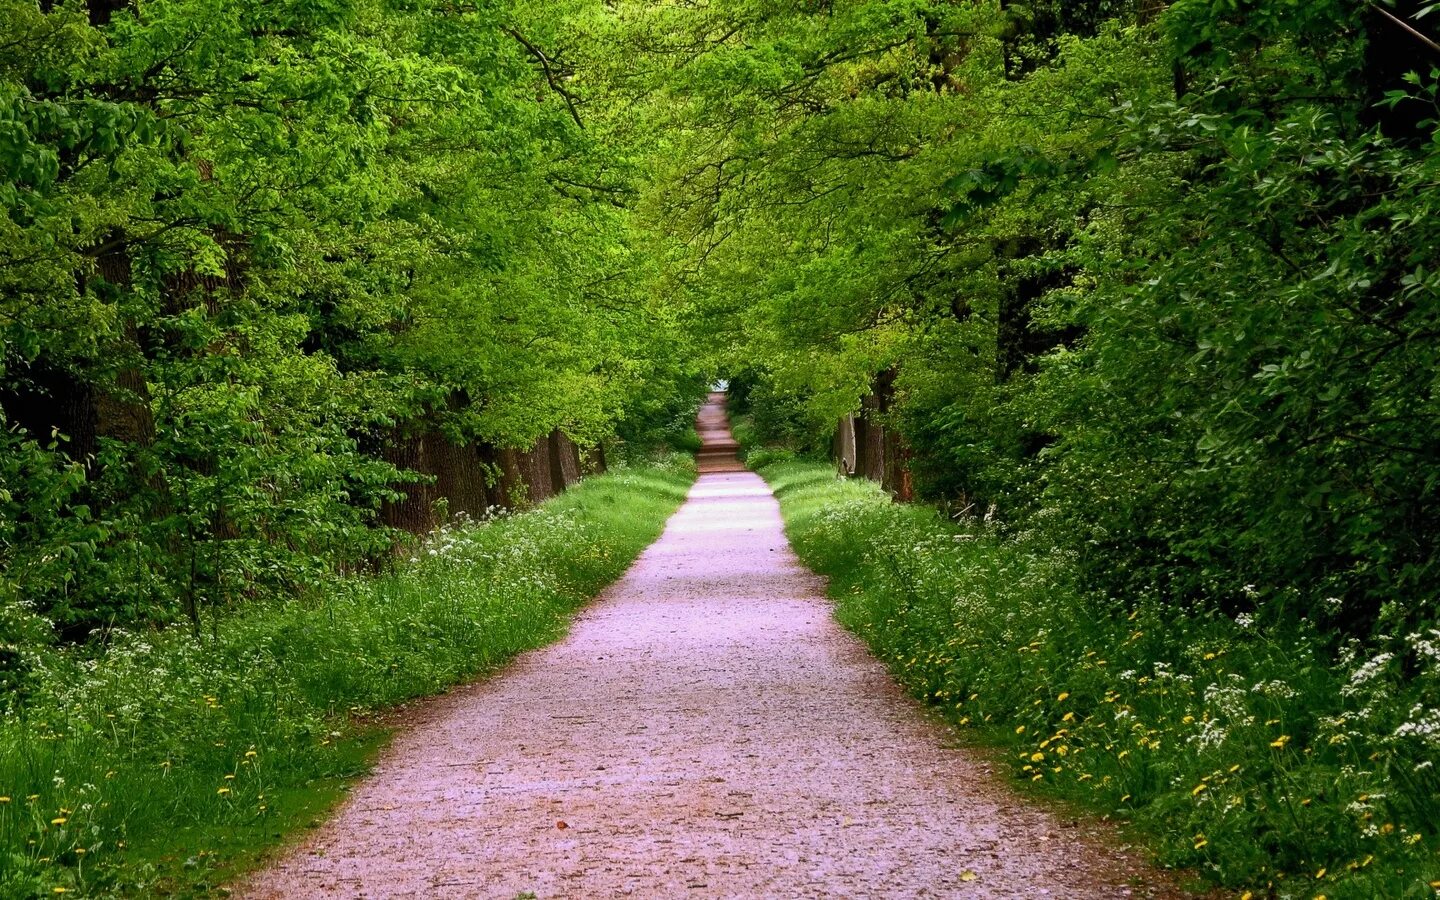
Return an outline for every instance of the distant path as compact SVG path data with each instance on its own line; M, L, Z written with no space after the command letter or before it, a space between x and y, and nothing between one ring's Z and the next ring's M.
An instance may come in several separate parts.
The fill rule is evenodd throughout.
M898 690L882 666L832 621L822 581L799 565L783 534L777 504L762 480L737 465L720 395L713 395L700 416L702 476L660 540L578 620L564 642L526 655L501 675L455 692L425 708L334 819L240 893L251 898L356 897L623 897L1120 897L1132 894L1127 877L1146 870L1091 835L1021 803L983 762L949 746L948 735ZM1172 896L1159 887L1133 889L1136 896Z

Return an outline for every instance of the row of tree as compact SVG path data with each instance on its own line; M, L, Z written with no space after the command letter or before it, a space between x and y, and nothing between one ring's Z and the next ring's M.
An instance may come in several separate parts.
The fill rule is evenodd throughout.
M0 645L38 614L72 640L109 626L200 619L205 608L292 590L321 574L383 559L398 529L425 530L451 515L538 499L602 461L601 441L668 419L699 386L684 364L683 339L632 211L644 137L625 106L597 104L576 60L605 57L603 4L448 0L60 0L0 0L0 610Z
M108 623L163 622L374 560L393 540L384 523L424 530L448 513L516 502L519 481L561 483L605 437L669 420L700 390L696 369L731 372L771 434L819 447L848 416L889 459L892 485L1021 527L1044 526L1097 590L1241 612L1263 606L1322 620L1341 634L1403 629L1431 620L1440 541L1438 218L1435 64L1428 3L972 0L720 0L704 4L514 0L144 0L0 0L0 507L0 601L26 604L76 637ZM406 468L434 472L439 482L405 481Z
M1042 529L1076 558L1084 584L1097 591L1189 607L1307 617L1338 635L1401 634L1435 621L1434 590L1440 571L1440 143L1435 142L1440 45L1427 2L1129 0L722 2L653 8L647 33L663 45L674 151L654 183L655 221L692 250L678 274L697 326L717 343L720 361L751 394L758 425L801 446L824 447L836 423L870 403L860 420L895 432L919 494L1021 529Z

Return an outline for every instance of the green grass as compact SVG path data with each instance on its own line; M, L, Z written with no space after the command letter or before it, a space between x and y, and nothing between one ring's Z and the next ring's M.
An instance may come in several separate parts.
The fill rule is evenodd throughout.
M839 620L867 642L911 692L1009 761L1014 776L1042 793L1136 825L1161 864L1192 870L1239 893L1288 898L1435 897L1440 793L1430 738L1397 729L1418 702L1433 704L1434 673L1403 673L1387 663L1372 665L1354 648L1336 666L1326 637L1303 625L1282 627L1167 607L1162 600L1089 596L1073 583L1068 556L1034 534L1007 533L981 522L951 523L928 507L895 505L871 482L837 480L830 465L783 460L759 467L780 498L788 534L802 560L829 578Z
M584 483L536 510L434 535L392 576L335 580L287 604L255 604L220 620L214 636L198 641L180 632L121 634L99 660L59 652L41 658L39 682L21 710L0 721L0 896L8 898L72 895L184 896L209 894L295 830L319 820L367 765L387 733L370 722L370 713L481 675L563 634L574 611L619 575L659 533L694 478L693 462L672 457L657 465L626 468Z
M694 455L699 452L702 446L702 442L694 425L690 425L684 429L673 434L667 438L667 444L669 448L678 453Z

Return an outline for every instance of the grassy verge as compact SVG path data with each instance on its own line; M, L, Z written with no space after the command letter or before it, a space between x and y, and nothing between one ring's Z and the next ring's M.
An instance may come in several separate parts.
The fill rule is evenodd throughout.
M1435 673L1404 673L1352 653L1341 667L1323 663L1335 653L1322 636L1301 626L1270 630L1264 622L1088 596L1070 581L1067 557L1030 534L1006 534L980 523L954 524L925 507L895 505L870 482L837 480L830 465L783 460L759 466L780 499L789 535L803 561L830 580L839 619L868 643L912 692L1009 757L1015 775L1040 790L1138 825L1161 863L1199 871L1243 897L1434 897L1440 884L1436 829L1440 824L1440 799L1431 742L1392 725L1433 692Z
M206 894L288 833L313 822L341 796L347 779L363 772L385 733L365 723L367 713L470 679L562 634L573 611L621 573L658 534L694 476L693 462L673 458L665 464L625 469L592 479L534 511L436 534L393 576L337 580L290 604L251 606L221 621L214 636L197 641L182 633L125 634L98 660L60 653L43 659L45 671L21 710L0 721L0 896Z

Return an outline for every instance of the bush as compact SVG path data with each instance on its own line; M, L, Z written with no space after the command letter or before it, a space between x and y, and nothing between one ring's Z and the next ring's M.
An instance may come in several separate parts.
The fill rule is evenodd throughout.
M1268 890L1281 897L1429 896L1439 872L1440 783L1433 763L1440 744L1440 634L1432 630L1404 638L1405 652L1378 652L1352 641L1334 666L1326 664L1330 640L1319 628L1291 617L1174 610L1158 596L1111 598L1078 589L1073 554L1057 551L1035 532L1007 534L985 521L945 522L932 509L894 505L871 483L837 480L829 467L785 461L762 471L776 489L795 549L805 562L829 578L840 621L860 635L914 694L1007 751L1016 777L1140 826L1163 864L1190 867L1227 886Z
M656 537L694 475L693 461L679 460L657 467L626 467L586 482L534 511L441 531L425 541L399 571L387 577L334 579L303 598L284 603L256 603L220 621L201 641L179 631L113 633L109 650L93 658L74 650L30 651L29 698L0 721L0 896L49 896L53 887L80 891L160 890L175 876L206 886L225 873L212 867L270 843L277 833L309 819L328 783L362 771L372 739L357 716L470 679L562 634L572 611L618 575ZM165 859L189 859L178 872L155 866Z

